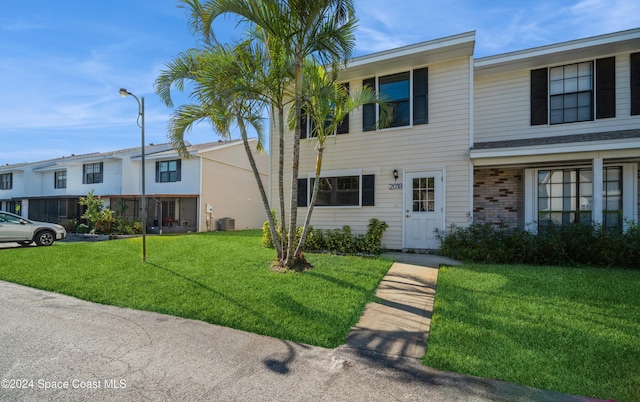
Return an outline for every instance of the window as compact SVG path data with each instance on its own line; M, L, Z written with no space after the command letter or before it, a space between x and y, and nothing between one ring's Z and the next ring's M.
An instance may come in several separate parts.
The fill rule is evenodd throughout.
M554 124L593 120L593 65L590 61L583 63L575 64L564 66L549 68L550 115L550 124Z
M174 182L181 181L181 160L172 160L168 161L156 161L156 182Z
M98 163L91 163L83 165L83 184L88 184L103 183L103 161Z
M603 173L603 223L606 228L622 228L623 222L623 199L622 188L623 176L622 167L605 167Z
M67 175L66 171L56 171L54 174L54 188L58 189L62 189L66 188L67 184L66 183L67 179Z
M359 205L359 176L346 176L344 177L324 177L320 179L319 189L316 202L316 206L355 206ZM315 179L311 179L309 187L313 188Z
M374 206L374 199L375 175L354 175L350 176L320 177L319 190L315 206L333 207L340 206ZM308 206L310 200L315 178L298 180L298 206Z
M309 117L303 108L300 123L301 128L300 137L302 139L307 138L313 138L317 137L317 133L315 133L315 125L313 121ZM337 128L335 134L345 134L349 133L349 115L347 114ZM347 94L349 94L350 83L342 83L338 85L340 85L344 88ZM330 120L326 123L330 125Z
M374 78L365 79L362 85L376 88L380 95L386 98L389 115L388 127L401 127L413 125L426 124L428 120L428 68L424 68L406 72ZM374 103L363 106L363 131L370 131L374 129L379 113L379 109Z
M435 178L431 177L413 178L413 203L412 201L413 208L413 212L435 212Z
M12 173L8 173L4 174L0 174L0 190L8 190L12 189Z
M561 124L566 123L589 121L596 119L615 117L616 110L615 87L615 57L599 59L598 60L540 69L531 71L531 125Z
M575 169L538 170L538 225L541 230L551 222L560 225L565 225L573 223L583 223L590 224L592 220L593 178L592 170L588 168L579 168ZM603 218L605 227L613 229L622 229L623 212L622 199L622 167L617 166L603 168Z

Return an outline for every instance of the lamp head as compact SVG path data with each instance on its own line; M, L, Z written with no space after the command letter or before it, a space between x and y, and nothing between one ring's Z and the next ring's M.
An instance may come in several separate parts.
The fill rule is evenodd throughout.
M130 94L129 91L128 91L124 88L120 88L119 93L121 97L126 97Z
M394 169L392 173L393 173L394 180L397 180L399 176L399 173L397 169Z

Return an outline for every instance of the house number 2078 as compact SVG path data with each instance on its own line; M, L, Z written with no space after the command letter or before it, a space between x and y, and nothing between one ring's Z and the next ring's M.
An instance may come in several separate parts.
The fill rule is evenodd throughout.
M402 183L390 183L389 186L389 190L402 190L403 186Z

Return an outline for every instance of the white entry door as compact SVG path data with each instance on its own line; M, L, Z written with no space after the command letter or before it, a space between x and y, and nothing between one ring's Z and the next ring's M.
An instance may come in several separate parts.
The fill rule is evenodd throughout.
M436 236L436 229L444 230L443 207L443 171L430 171L428 172L419 172L407 173L405 177L404 214L404 248L411 249L437 249L440 244Z

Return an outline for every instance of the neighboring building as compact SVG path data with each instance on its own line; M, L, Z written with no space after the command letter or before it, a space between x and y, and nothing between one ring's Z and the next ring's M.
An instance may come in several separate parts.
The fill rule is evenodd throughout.
M433 249L439 246L438 232L454 225L465 226L474 221L535 230L549 219L561 224L572 222L601 222L609 227L622 229L626 222L637 222L640 206L638 202L640 147L640 28L627 31L474 60L475 33L466 33L353 59L340 77L353 90L369 84L388 97L393 116L389 129L372 130L378 108L370 104L351 114L343 130L327 141L321 177L321 192L311 222L314 227L333 228L349 225L355 232L364 232L370 218L378 218L390 224L382 240L388 249ZM306 213L314 176L315 140L302 135L298 200L300 223ZM271 175L271 199L277 202L277 176ZM277 171L277 158L271 159L272 171ZM279 146L272 135L271 150Z
M638 202L640 147L640 29L626 31L479 59L475 60L474 122L473 145L470 155L474 167L474 220L527 228L534 232L551 220L559 224L578 222L599 222L611 229L621 229L630 222L638 222L639 207Z
M241 140L192 145L188 147L191 158L182 159L170 144L150 145L145 148L145 186L147 213L147 227L150 232L186 232L217 230L219 218L233 218L235 229L260 228L265 218L264 207ZM127 219L140 219L141 203L141 147L110 152L76 155L38 162L0 166L0 210L11 211L34 220L57 222L69 218L79 219L83 212L78 200L92 191L105 202L105 206L115 211L123 211ZM267 181L268 157L265 153L254 153L263 181ZM255 149L256 140L250 140L251 148Z

